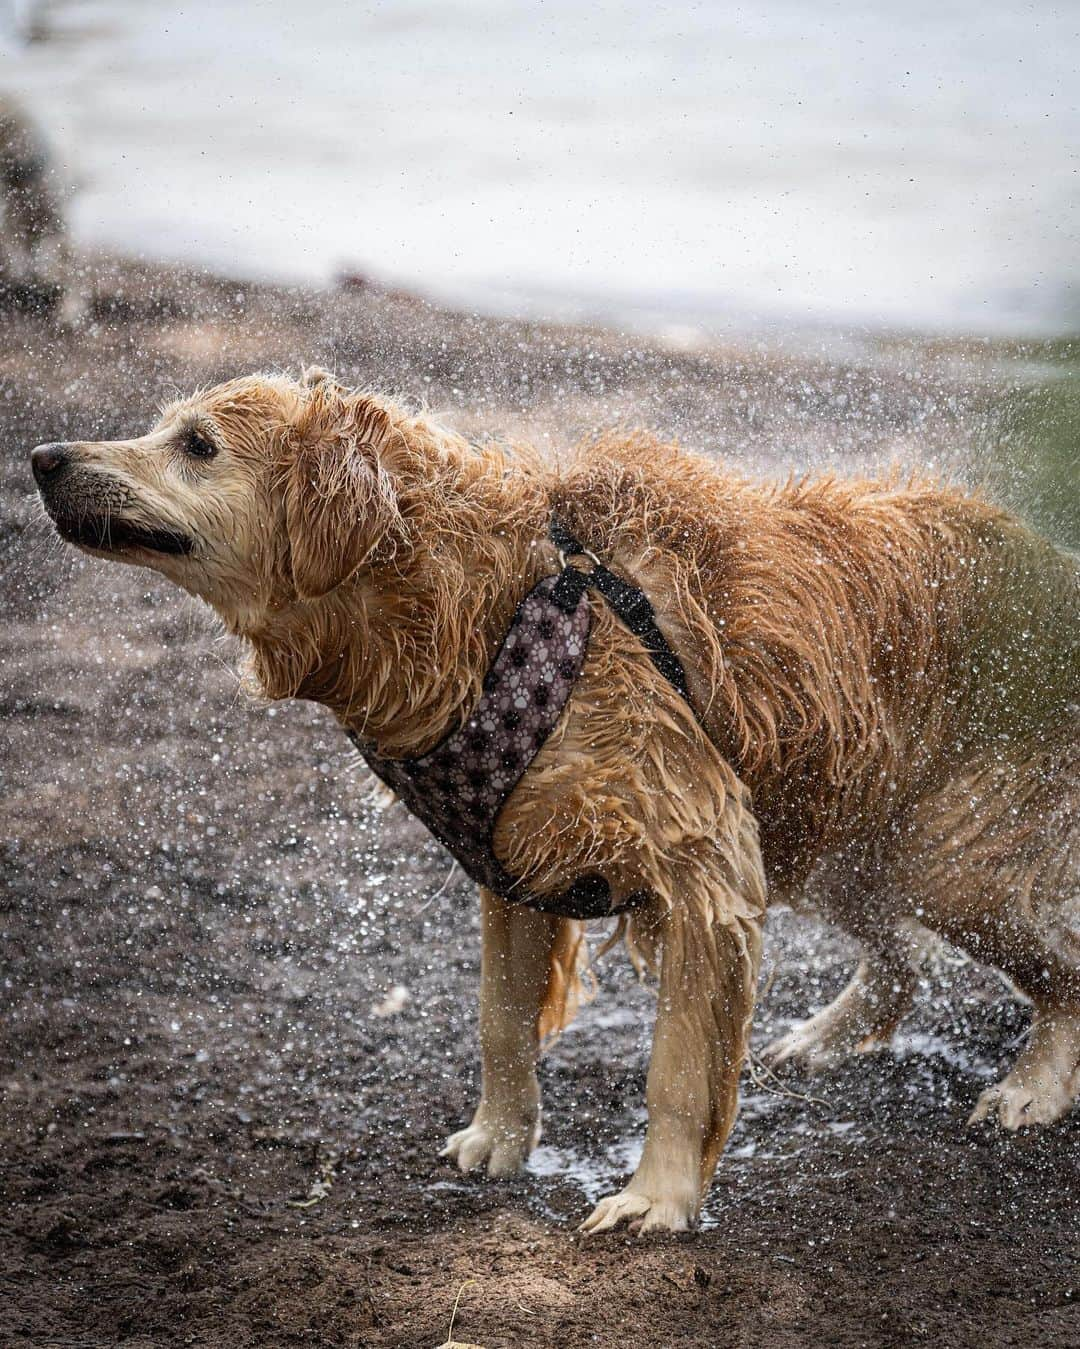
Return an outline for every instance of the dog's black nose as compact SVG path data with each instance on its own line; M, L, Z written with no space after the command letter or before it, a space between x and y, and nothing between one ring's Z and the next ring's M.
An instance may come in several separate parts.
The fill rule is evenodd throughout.
M68 461L67 446L62 443L50 443L38 446L31 453L32 470L36 481L40 484L60 471Z

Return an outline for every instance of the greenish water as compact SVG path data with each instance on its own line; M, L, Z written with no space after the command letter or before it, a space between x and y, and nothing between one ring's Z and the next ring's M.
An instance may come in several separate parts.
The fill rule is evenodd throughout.
M1036 379L1003 395L998 405L988 468L989 485L999 497L1022 513L1052 539L1074 549L1080 549L1080 340L1050 344L1039 350Z

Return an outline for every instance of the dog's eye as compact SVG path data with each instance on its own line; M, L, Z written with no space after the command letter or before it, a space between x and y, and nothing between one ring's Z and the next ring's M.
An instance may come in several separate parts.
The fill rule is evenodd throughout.
M183 447L186 453L192 457L202 459L208 459L214 457L217 453L217 447L205 435L195 428L190 428L185 434L183 440Z

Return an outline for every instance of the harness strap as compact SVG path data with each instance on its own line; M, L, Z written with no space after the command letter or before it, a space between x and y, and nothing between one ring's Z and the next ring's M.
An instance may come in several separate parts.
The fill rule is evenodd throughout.
M552 599L572 610L584 588L594 588L629 629L642 643L656 668L689 703L690 693L683 665L659 628L651 602L641 589L623 580L592 555L558 518L553 516L549 528L549 537L563 556L586 556L592 561L592 568L588 573L565 565Z
M385 759L353 730L348 734L373 771L396 792L413 814L447 847L470 876L507 900L566 917L583 919L621 913L641 902L646 892L635 892L614 905L607 880L594 872L578 876L562 894L533 897L500 865L491 842L501 809L558 720L584 663L591 623L591 606L583 600L587 589L594 589L643 645L657 669L689 703L689 694L683 666L659 629L651 603L641 590L618 577L583 546L559 520L552 518L549 535L563 558L561 571L542 579L517 607L508 632L483 681L481 696L465 721L423 756L402 760ZM590 558L592 569L584 572L566 560L570 555Z

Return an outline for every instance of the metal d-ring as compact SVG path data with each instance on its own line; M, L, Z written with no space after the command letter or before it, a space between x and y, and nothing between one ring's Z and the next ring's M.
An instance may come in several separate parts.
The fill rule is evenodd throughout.
M592 562L594 568L599 569L602 565L599 558L592 551L580 546L569 554L563 549L557 547L557 554L559 558L561 566L565 569L569 564L569 558L579 556L584 556Z

